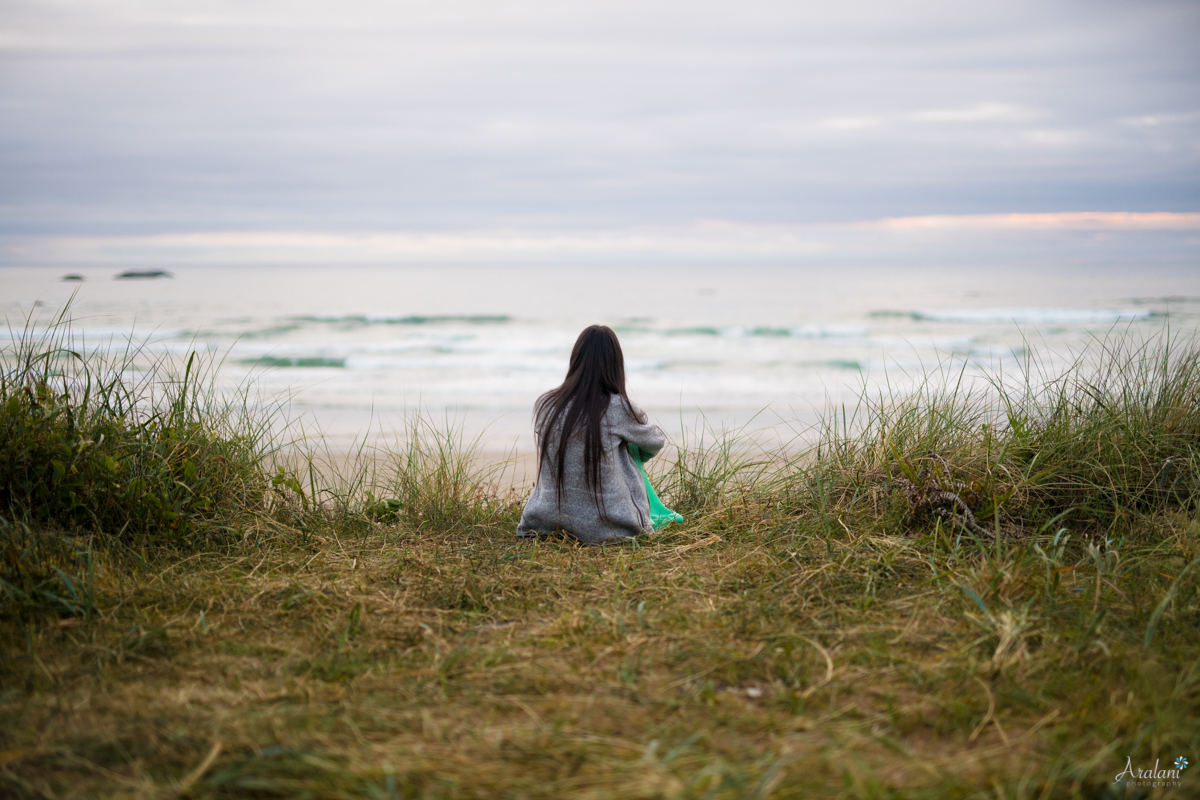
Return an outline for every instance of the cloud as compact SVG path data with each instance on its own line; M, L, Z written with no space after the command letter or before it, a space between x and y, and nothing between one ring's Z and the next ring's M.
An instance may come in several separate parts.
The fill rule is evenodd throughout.
M884 119L877 117L832 117L821 120L820 125L837 130L850 130L876 127L883 123Z
M1022 121L1035 116L1034 112L1019 106L1003 103L986 102L958 108L922 111L909 114L908 118L918 122L933 123L965 123L1007 121Z
M1155 114L1124 118L1121 121L1127 124L1139 126L1154 127L1184 123L1200 122L1200 111L1190 111L1192 112L1178 113Z
M1200 207L1194 113L1200 86L1200 5L1164 0L1127 4L1012 2L988 5L922 0L901 4L869 0L840 3L585 2L448 0L344 3L114 0L6 0L0 56L0 234L141 235L187 231L521 230L530 233L686 225L706 217L763 224L1052 210L1189 211Z
M939 215L881 219L853 224L859 227L878 228L890 230L1024 230L1028 231L1051 230L1067 231L1074 230L1117 231L1140 230L1200 230L1200 212L1177 213L1173 212L1055 212L1051 213L1022 213L971 215Z

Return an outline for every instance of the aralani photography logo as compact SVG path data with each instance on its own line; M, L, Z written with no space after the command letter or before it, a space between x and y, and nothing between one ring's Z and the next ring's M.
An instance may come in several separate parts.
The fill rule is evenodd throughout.
M1126 786L1144 786L1148 787L1167 786L1178 786L1181 773L1188 767L1188 759L1182 756L1175 758L1172 769L1160 769L1158 759L1152 769L1135 769L1132 764L1131 757L1127 757L1127 764L1125 770L1115 776L1114 783L1124 782Z

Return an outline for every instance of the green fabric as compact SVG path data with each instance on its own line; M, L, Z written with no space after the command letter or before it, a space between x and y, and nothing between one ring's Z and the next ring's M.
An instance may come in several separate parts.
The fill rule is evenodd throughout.
M628 442L628 448L644 478L646 491L649 502L651 521L654 530L658 530L673 522L683 522L685 517L666 507L661 501L657 495L644 468L644 460L641 450L634 443Z

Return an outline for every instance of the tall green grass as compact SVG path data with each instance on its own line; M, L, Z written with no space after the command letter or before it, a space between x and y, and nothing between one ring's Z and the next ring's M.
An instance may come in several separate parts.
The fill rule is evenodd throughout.
M93 548L118 543L135 546L173 544L193 546L234 538L239 517L260 506L266 483L261 465L272 444L269 420L254 411L245 392L228 399L218 396L215 379L216 364L192 352L182 364L151 356L134 344L114 348L111 342L89 349L74 335L65 313L42 327L30 320L0 355L0 591L10 604L38 606L49 597L54 608L80 607L74 585L85 580Z
M657 493L668 500L668 505L686 517L693 518L713 513L730 499L753 491L770 492L777 488L772 478L788 460L782 451L774 452L762 446L751 427L753 421L732 430L718 429L702 418L697 429L693 431L684 430L677 445L658 458L649 462L648 469Z
M1067 524L1096 534L1119 533L1138 523L1171 511L1194 514L1200 501L1200 344L1195 337L1163 334L1142 337L1125 330L1094 339L1057 374L1035 355L1028 355L1015 373L993 372L984 382L967 380L963 370L932 371L913 393L863 394L856 408L830 414L818 436L810 471L820 472L850 505L861 504L866 486L892 486L902 480L926 490L952 486L981 520L1019 534Z
M506 473L512 462L488 463L482 455L483 434L468 436L462 423L452 418L437 419L419 410L404 415L401 429L373 441L364 437L345 451L335 450L320 432L301 432L271 458L270 510L277 519L304 528L342 524L361 531L382 525L427 532L465 531L489 526L508 525L515 529L520 513L523 487L515 487Z

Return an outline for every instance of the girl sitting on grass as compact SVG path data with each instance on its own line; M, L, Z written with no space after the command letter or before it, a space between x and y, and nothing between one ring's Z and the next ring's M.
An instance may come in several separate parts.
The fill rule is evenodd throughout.
M665 436L626 396L623 354L616 334L606 326L592 325L579 335L571 353L567 376L561 385L538 398L534 408L535 428L539 451L537 482L523 512L517 531L519 537L564 532L587 544L625 541L652 530L650 507L643 475L627 444L636 445L644 461L658 453L665 444Z

